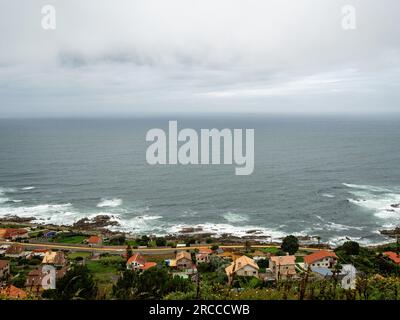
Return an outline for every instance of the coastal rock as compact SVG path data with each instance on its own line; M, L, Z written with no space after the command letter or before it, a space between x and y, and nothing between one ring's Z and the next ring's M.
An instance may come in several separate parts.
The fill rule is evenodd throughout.
M180 233L189 233L200 232L204 230L200 227L186 227L181 229Z
M387 230L380 230L379 232L384 235L395 238L398 236L400 236L400 227L396 227L395 229Z
M86 217L79 220L73 224L73 228L88 230L91 229L102 228L112 226L119 226L119 222L115 221L110 220L114 217L110 216L104 215L101 215L97 216L93 217L95 218L90 219Z
M6 222L23 223L27 223L37 219L34 217L19 217L15 215L6 215L5 217L1 218L0 217L0 222Z

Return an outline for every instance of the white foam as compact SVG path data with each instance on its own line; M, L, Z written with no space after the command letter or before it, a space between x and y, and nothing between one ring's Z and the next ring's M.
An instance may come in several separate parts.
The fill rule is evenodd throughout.
M353 184L343 183L344 186L348 187L348 188L365 190L375 192L391 192L393 191L389 189L384 187L367 185L361 185Z
M248 216L238 214L230 212L229 212L225 214L224 213L223 218L229 222L235 223L237 222L241 222L248 221Z
M0 198L0 204L3 204L8 202L19 203L23 201L21 200L16 200L6 197L2 197L4 198Z
M246 236L263 237L267 240L278 240L287 235L280 231L261 227L248 225L246 226L234 226L229 224L215 223L203 223L205 224L190 225L186 225L182 224L173 226L168 229L168 233L176 234L180 233L182 229L189 228L198 228L202 230L197 233L213 233L216 237L220 237L224 234L229 234L233 236L242 237Z
M40 223L50 223L59 225L63 224L68 225L72 224L75 220L82 217L82 215L75 211L71 204L67 203L68 204L45 204L32 206L28 206L12 207L10 206L0 207L0 217L10 216L27 217L32 217L36 218L35 222Z
M330 194L326 193L322 193L324 194L321 194L321 196L329 198L335 198L335 195Z
M136 234L143 234L162 235L166 235L165 228L165 223L158 221L164 217L157 215L150 215L146 214L126 219L122 218L118 215L113 215L110 221L115 221L120 224L116 226L109 226L108 229L112 231L119 231Z
M122 199L116 198L110 199L102 198L100 202L97 205L97 207L101 208L105 207L109 207L112 208L117 207L121 205L122 205Z
M33 186L28 186L26 187L21 188L21 190L25 190L23 191L28 190L32 190L36 188Z

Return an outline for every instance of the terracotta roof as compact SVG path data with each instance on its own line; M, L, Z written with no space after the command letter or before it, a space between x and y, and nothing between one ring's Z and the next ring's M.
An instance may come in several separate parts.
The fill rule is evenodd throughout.
M211 254L213 251L211 249L207 248L200 248L199 251L200 254Z
M3 228L1 229L0 230L0 238L8 239L9 238L15 237L15 236L27 234L29 232L25 229L17 228Z
M5 260L0 260L0 267L1 269L7 267L5 266L9 265L9 261Z
M142 270L146 270L150 268L154 267L158 264L154 262L146 262L143 267L141 267Z
M254 260L248 257L243 255L235 260L235 261L231 263L231 265L225 268L226 273L229 275L233 273L233 271L237 271L248 265L258 270L259 268L257 264L256 264Z
M23 252L24 251L24 247L20 245L14 244L12 245L8 248L7 249L5 253L8 254L19 254Z
M131 263L136 262L141 265L145 265L146 261L144 257L138 253L136 253L128 259L127 264L133 264Z
M338 259L336 258L338 258L336 254L333 252L332 251L320 250L304 257L304 262L308 264L311 264L317 261L323 260L325 258L330 257Z
M3 289L0 289L0 294L9 298L15 298L13 299L20 298L26 298L27 296L26 292L12 285L9 285L9 286Z
M50 251L46 252L44 257L42 261L43 264L58 264L62 265L66 263L66 261L64 253L59 251L55 252Z
M284 256L273 256L270 258L272 262L273 262L277 265L283 266L286 265L294 265L296 260L296 259L294 255L288 255Z
M102 239L98 236L90 236L87 240L88 243L91 244L98 244L102 242Z
M400 264L400 255L397 254L397 253L390 251L382 253L390 259L397 264Z
M179 251L176 256L176 261L181 260L179 259L185 258L189 260L191 260L191 254L189 252L185 251Z

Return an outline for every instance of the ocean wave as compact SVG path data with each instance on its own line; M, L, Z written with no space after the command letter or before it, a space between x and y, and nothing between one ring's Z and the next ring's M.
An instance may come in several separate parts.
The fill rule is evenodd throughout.
M200 230L196 233L209 233L213 234L217 237L220 237L225 234L229 234L233 236L242 237L246 236L263 237L268 241L272 239L272 241L281 239L281 238L286 236L286 233L279 231L275 229L271 229L257 226L234 226L229 224L217 223L203 223L205 224L188 225L184 224L180 224L172 226L168 229L168 233L175 234L179 234L183 229L188 228L196 228Z
M36 188L33 186L29 186L21 188L21 190L27 191L28 190L32 190Z
M36 223L50 223L58 225L70 225L77 219L83 217L73 208L71 203L66 204L46 204L31 206L24 206L14 207L10 206L0 207L0 217L12 216L25 217L34 217Z
M2 204L10 201L10 198L0 198L0 204Z
M12 193L16 192L16 189L14 188L10 188L0 187L0 195L5 195L7 193Z
M115 226L111 226L107 227L112 231L119 232L124 232L134 234L149 234L159 236L166 235L166 226L164 222L158 221L164 217L157 215L150 215L146 214L144 215L137 216L130 218L123 218L119 215L115 215L109 220L118 222L119 225Z
M309 229L312 230L321 230L340 231L344 231L353 229L356 230L363 230L363 227L347 225L342 224L334 222L328 221L320 216L318 215L314 215L322 222L314 224L314 228Z
M361 185L353 184L343 183L343 185L349 188L356 189L365 190L375 192L392 192L392 190L385 187L376 186L368 185Z
M326 193L322 193L321 196L324 197L331 198L335 198L335 195L330 194Z
M393 239L390 239L386 237L380 237L381 240L375 239L377 238L371 239L363 237L340 236L339 236L335 237L332 237L328 240L328 244L334 247L337 247L348 241L354 241L359 243L359 244L364 246L381 245L387 244L389 242L393 242Z
M23 201L21 200L16 200L6 197L4 198L0 198L0 204L11 203L9 202L15 203L19 203Z
M116 198L114 198L110 199L102 198L100 202L97 205L97 207L101 208L106 207L114 208L119 206L122 205L122 199Z
M229 222L235 223L237 222L241 222L248 221L248 216L244 215L237 214L235 213L229 212L225 214L224 213L223 218Z

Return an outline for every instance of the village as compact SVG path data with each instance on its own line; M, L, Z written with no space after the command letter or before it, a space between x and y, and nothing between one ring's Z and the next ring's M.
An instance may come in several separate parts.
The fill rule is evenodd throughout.
M171 242L162 237L141 236L133 239L120 234L107 237L100 233L50 229L39 226L4 225L0 229L0 299L71 299L77 296L84 299L295 299L381 299L398 299L400 290L400 260L398 242L375 248L365 248L350 240L334 250L325 245L309 247L300 246L299 241L295 236L286 236L280 245L264 244L248 241L236 244L223 244L216 238L208 238L204 241L197 241L191 237L179 242ZM52 266L54 273L51 280L48 266ZM68 286L71 291L68 295L64 286ZM54 288L49 285L52 280L56 284ZM387 288L382 292L381 287Z

